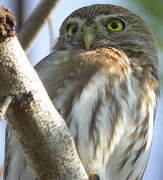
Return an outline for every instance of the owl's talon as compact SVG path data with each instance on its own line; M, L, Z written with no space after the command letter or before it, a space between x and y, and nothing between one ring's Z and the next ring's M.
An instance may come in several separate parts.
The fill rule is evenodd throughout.
M100 180L100 179L99 175L95 173L91 173L89 176L89 180Z

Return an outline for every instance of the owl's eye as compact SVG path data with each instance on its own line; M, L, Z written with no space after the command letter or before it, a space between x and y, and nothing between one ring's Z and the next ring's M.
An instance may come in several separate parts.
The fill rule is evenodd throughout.
M68 37L72 37L76 34L78 30L78 26L75 24L69 24L67 27L67 33Z
M122 31L124 28L124 22L122 20L114 18L115 19L112 19L108 22L107 27L108 30L115 31Z

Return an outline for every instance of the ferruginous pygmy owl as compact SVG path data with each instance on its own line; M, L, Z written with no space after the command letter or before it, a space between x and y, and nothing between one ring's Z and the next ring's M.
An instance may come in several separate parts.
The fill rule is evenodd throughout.
M156 104L157 104L159 82L157 72L157 55L152 34L141 18L124 8L112 5L98 4L81 8L75 11L63 21L60 31L60 35L52 53L40 62L36 67L36 69L54 104L65 120L74 138L79 155L84 166L91 179L110 180L141 180L149 157L151 145ZM17 141L13 131L10 131L7 136L6 155L5 180L33 180L31 171L26 162L20 146Z

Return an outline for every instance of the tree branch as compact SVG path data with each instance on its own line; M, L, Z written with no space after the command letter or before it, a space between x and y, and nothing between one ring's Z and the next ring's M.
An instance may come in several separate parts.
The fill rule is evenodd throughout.
M49 28L50 42L50 47L52 48L54 46L55 42L55 33L53 19L52 15L50 14L47 19L48 24Z
M87 179L87 175L81 163L77 153L73 139L64 121L55 109L35 71L32 67L28 60L15 35L14 26L15 28L15 22L11 13L2 7L0 7L0 77L0 96L8 95L12 94L14 97L12 104L10 104L8 111L8 116L9 122L15 130L22 145L27 158L30 164L39 180L70 179Z
M19 33L18 34L18 38L22 46L25 51L28 51L33 41L40 30L42 26L43 26L46 21L47 18L58 1L59 0L42 0L38 6L36 8L32 14L29 18L25 23L23 27Z
M24 4L24 0L18 0L17 7L18 15L17 19L18 17L17 22L17 27L19 31L22 27L24 22L24 15L25 9Z
M0 167L0 176L2 176L4 172L4 169Z

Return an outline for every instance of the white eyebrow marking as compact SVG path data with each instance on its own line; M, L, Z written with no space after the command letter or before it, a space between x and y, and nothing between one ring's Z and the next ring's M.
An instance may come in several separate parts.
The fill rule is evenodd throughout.
M81 19L77 17L73 17L73 18L68 19L67 23L66 21L67 24L74 23L74 22L78 24L82 24L85 23L86 19Z

